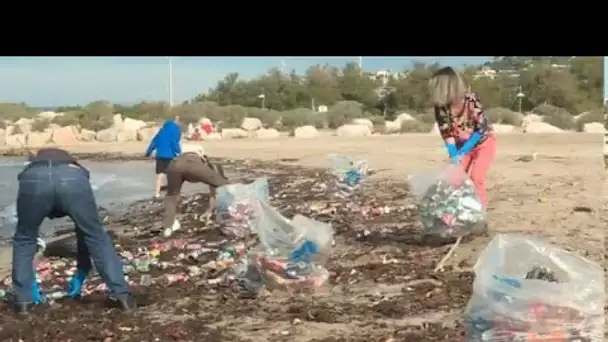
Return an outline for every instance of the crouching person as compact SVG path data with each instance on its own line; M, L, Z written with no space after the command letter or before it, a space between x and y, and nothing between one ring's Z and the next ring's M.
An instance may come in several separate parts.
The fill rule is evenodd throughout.
M211 218L215 205L216 188L228 184L229 184L222 167L211 163L205 154L203 147L195 144L184 144L182 147L182 154L177 157L172 161L167 170L167 193L165 198L163 223L164 233L167 237L180 228L179 222L175 219L177 211L181 189L184 182L199 183L204 183L210 186L210 195L209 204L205 214L207 218Z
M21 314L27 314L38 304L42 304L45 300L36 281L33 263L36 251L40 226L45 218L58 218L67 216L74 220L77 240L77 271L71 281L69 295L78 297L83 284L93 264L109 290L107 301L108 306L115 307L128 311L136 308L137 304L125 279L121 262L110 238L103 226L97 211L97 206L89 180L89 171L81 165L66 151L54 148L44 148L34 154L30 154L30 162L18 176L18 186L17 209L18 220L13 239L13 260L12 277L14 293L14 310Z

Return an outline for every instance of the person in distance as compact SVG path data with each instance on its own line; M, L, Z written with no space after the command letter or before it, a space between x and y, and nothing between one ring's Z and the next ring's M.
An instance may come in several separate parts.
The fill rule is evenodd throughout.
M177 116L172 120L167 120L152 140L145 153L146 157L149 157L153 152L155 156L155 171L156 175L155 194L155 199L159 199L163 183L163 179L172 160L181 153L180 143L181 137L181 129L179 125L179 117Z

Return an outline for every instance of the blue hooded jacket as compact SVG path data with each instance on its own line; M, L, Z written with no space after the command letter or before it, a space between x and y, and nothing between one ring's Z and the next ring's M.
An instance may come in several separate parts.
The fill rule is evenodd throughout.
M180 141L181 139L181 128L175 121L167 120L156 135L155 135L146 151L146 156L150 156L152 152L156 150L155 159L167 159L171 160L181 153Z

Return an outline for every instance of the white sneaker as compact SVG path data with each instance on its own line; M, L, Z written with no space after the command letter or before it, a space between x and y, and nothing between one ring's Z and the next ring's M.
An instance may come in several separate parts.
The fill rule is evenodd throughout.
M174 232L180 229L181 229L181 224L176 220L174 220L174 222L171 228L166 228L164 231L164 236L166 237L170 237L173 233Z

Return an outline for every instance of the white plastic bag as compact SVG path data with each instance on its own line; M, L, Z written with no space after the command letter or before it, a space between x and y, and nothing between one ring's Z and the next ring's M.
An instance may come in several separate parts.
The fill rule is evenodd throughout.
M474 184L459 165L449 165L411 175L408 179L411 192L416 198L420 219L426 233L446 237L455 237L467 235L473 232L483 229L486 213L478 196Z
M266 202L260 202L259 206L261 210L255 222L260 241L260 245L250 254L249 263L257 269L264 285L271 288L288 290L299 289L314 289L319 287L328 279L329 275L327 271L323 266L327 260L332 246L334 231L330 224L319 222L297 214L291 221L284 217Z
M466 310L466 342L488 341L492 342L515 341L580 341L599 342L603 340L604 275L600 266L582 257L531 237L520 235L501 235L496 236L481 254L475 266L476 276L473 287L473 293Z
M368 163L364 160L354 160L345 156L335 154L331 154L327 157L331 160L331 170L333 177L333 184L329 185L335 195L342 198L350 196L360 190L362 183L367 175L368 169Z
M252 230L253 221L257 214L257 210L258 200L265 201L269 200L269 190L267 178L259 178L248 184L230 184L217 188L217 197L216 218L217 222L221 224L221 228L224 233L228 235L242 238L256 232Z

